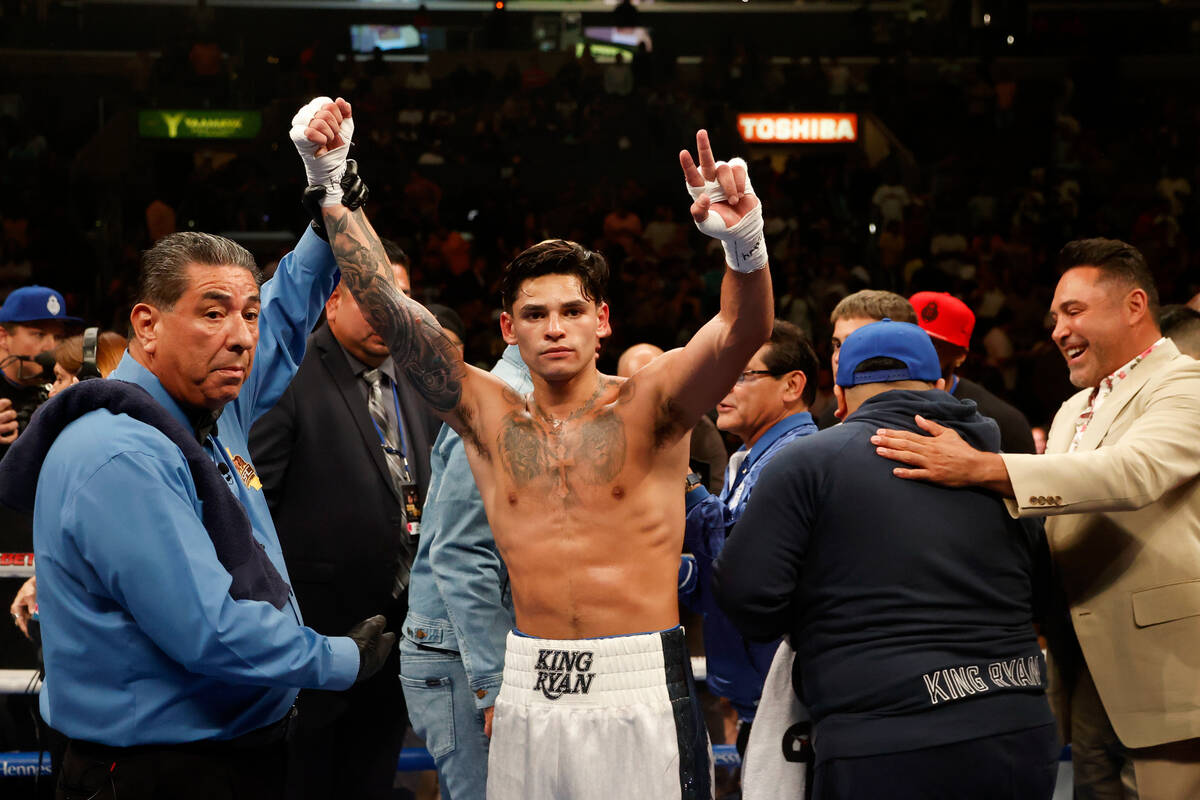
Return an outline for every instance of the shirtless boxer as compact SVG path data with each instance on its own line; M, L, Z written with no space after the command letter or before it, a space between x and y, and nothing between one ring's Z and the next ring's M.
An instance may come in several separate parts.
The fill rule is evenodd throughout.
M510 572L517 628L509 637L503 685L495 706L488 786L489 799L558 800L562 798L711 797L707 737L695 703L687 653L678 623L676 580L684 527L684 506L679 484L688 464L687 430L725 394L770 332L774 314L760 208L741 162L716 164L705 131L697 132L699 169L686 151L679 153L698 228L725 243L727 263L719 312L685 347L665 353L627 380L603 375L595 367L596 342L609 331L609 307L604 300L607 266L602 256L566 240L547 240L524 251L504 271L501 330L506 343L517 345L533 377L534 392L522 398L493 375L464 364L429 312L397 290L378 238L362 212L341 206L336 174L322 168L321 156L343 144L339 130L352 124L348 103L306 105L294 120L293 137L309 169L310 184L325 186L324 219L345 282L376 331L388 342L397 365L442 418L461 435L496 541ZM404 632L421 644L421 631Z

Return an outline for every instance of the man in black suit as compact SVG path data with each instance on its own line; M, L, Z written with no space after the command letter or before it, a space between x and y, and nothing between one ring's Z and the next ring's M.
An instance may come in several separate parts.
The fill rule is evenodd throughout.
M429 481L429 451L440 424L396 369L385 345L367 323L350 293L339 285L326 304L326 322L311 335L302 365L281 400L251 430L250 447L279 534L288 570L307 625L320 632L342 632L366 616L382 611L397 629L406 616L408 573L415 553L418 516ZM289 755L287 797L296 799L336 797L389 798L407 721L396 650L379 674L343 693L303 692L298 703L300 712ZM408 293L407 259L397 249L390 253L398 285Z

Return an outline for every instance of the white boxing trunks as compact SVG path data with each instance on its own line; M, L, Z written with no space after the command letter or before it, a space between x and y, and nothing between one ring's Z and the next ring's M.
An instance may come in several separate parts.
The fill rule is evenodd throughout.
M509 633L503 682L495 704L488 768L487 799L492 800L703 800L713 797L711 750L696 696L682 627L660 632L583 640L547 640Z

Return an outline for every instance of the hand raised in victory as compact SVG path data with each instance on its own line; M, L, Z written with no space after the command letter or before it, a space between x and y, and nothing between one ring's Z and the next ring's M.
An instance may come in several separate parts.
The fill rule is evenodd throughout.
M698 228L707 235L723 242L729 267L740 272L752 272L766 265L767 259L761 205L754 193L748 174L746 163L740 158L718 162L714 158L706 130L699 130L696 137L700 166L698 170L689 152L682 150L679 157L689 193L693 199L691 213Z
M312 100L298 111L293 118L289 135L304 163L309 186L323 185L326 190L322 205L335 205L341 202L343 192L341 183L354 129L351 105L343 99L331 100L327 97L319 97Z

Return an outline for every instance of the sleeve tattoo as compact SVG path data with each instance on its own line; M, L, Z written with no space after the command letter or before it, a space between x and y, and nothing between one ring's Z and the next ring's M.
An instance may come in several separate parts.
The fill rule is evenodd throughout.
M337 206L325 209L325 219L334 255L342 274L342 280L358 304L366 319L387 344L398 369L406 375L419 394L437 411L447 413L454 411L460 403L465 366L431 313L420 304L401 293L394 284L388 259L377 235L360 209L352 211Z

